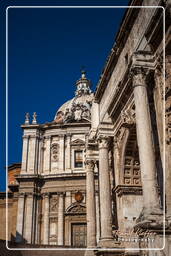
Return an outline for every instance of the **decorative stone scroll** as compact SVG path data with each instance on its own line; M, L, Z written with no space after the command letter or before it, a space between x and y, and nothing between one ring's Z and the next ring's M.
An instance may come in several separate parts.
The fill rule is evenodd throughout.
M57 162L59 159L59 144L57 143L53 143L51 146L51 157L52 161Z
M122 110L121 115L121 119L122 125L130 125L135 124L135 110L133 109L128 109L126 110Z

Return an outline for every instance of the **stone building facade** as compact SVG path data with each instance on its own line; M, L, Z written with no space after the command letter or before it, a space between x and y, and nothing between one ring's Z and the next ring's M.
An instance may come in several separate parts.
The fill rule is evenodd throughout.
M50 245L88 248L85 255L112 255L167 256L171 254L171 163L170 159L171 151L170 140L171 90L170 70L171 66L171 25L171 2L156 0L146 1L132 0L130 6L159 6L154 8L129 8L126 12L119 30L113 47L105 65L95 92L91 92L91 84L83 70L80 78L76 83L76 90L75 97L61 106L52 122L38 125L34 112L32 123L27 113L23 131L23 147L21 173L16 177L19 184L18 207L16 230L16 243ZM165 10L165 32L163 28L163 6Z

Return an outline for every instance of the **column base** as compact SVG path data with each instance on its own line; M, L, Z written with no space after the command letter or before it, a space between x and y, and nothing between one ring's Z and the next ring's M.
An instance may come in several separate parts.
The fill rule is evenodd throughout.
M100 256L124 256L125 254L125 252L120 250L108 250L103 249L95 251L95 255Z
M141 213L139 217L136 222L137 223L134 227L134 230L137 231L137 229L159 229L163 228L163 212L162 210L157 208L147 209L144 208Z
M99 242L97 246L97 248L112 248L110 249L115 248L119 248L120 250L121 246L121 243L112 239L102 239L100 240L99 241Z
M97 249L87 250L86 248L86 251L84 255L85 256L95 256L95 250Z

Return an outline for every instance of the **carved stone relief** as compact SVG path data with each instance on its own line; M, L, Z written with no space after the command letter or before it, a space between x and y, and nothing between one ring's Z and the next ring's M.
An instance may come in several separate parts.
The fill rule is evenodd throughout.
M51 157L52 161L57 162L59 159L59 144L57 143L53 143L51 146Z
M58 210L58 200L57 196L54 197L53 195L52 198L50 200L50 212L57 212Z
M131 125L135 123L135 110L133 109L125 109L127 110L122 110L121 115L121 119L122 125L128 124L126 125Z
M74 121L73 120L79 121L83 119L90 121L91 117L90 107L86 104L80 103L73 103L71 109L67 108L65 113L64 114L64 122Z

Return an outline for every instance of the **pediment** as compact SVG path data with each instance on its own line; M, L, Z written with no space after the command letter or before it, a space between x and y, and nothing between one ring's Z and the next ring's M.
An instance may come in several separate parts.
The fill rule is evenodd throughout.
M81 145L85 144L85 141L84 141L80 139L76 139L70 143L73 145Z
M66 209L66 214L86 214L86 206L82 203L74 203Z

